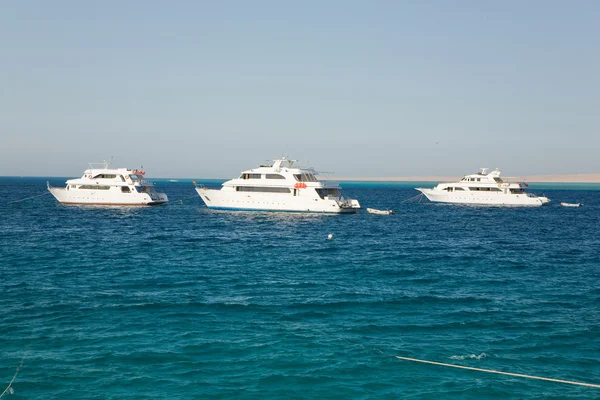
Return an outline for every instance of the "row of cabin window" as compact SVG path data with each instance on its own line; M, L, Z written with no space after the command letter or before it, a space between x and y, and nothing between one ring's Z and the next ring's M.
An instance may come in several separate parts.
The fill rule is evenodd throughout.
M498 188L490 187L471 187L470 186L469 191L489 191L498 192L502 191ZM453 191L464 191L465 189L461 187L448 187L444 189L442 189L450 192Z
M295 174L294 177L296 181L303 182L316 182L318 181L314 175L315 174ZM240 175L240 179L248 180L249 179L261 179L263 174L248 173ZM285 180L286 179L283 175L277 174L265 174L265 179L281 179Z
M89 185L80 185L77 189L88 190L109 190L112 186ZM138 187L134 187L135 191L143 193L151 193L156 191L152 186L144 186L139 189ZM124 193L130 193L131 191L130 187L126 186L122 186L120 190ZM75 189L77 185L70 185L71 189Z
M471 191L478 191L497 192L501 192L502 190L498 188L492 187L469 187L470 192ZM449 187L442 189L449 192L456 191L463 191L466 189L459 187ZM515 194L520 194L524 193L524 189L514 189L510 188L510 193Z
M117 175L109 174L101 174L91 178L94 179L114 179L118 176ZM130 175L130 176L132 180L137 181L138 179L137 175ZM123 175L118 175L121 180L123 182L125 182L125 179Z
M249 179L261 179L262 175L260 174L252 174L246 173L248 174L241 174L240 179L248 180ZM265 174L265 178L268 179L286 179L285 177L279 174Z
M115 179L117 176L118 175L110 174L101 174L97 175L90 179ZM123 176L122 175L119 175L119 176L123 182L125 180Z
M107 186L89 185L81 185L77 188L86 190L84 189L97 190L108 190L112 187L111 186ZM74 188L77 186L73 185L70 187Z
M473 182L478 181L476 182L481 182L481 178L468 178L464 177L466 178L461 179L461 181L469 181ZM502 183L503 182L502 179L501 179L497 177L493 177L494 181L498 183Z
M237 186L235 191L242 192L251 192L274 193L291 193L291 190L289 188L271 187L259 187L241 186ZM317 193L322 199L327 196L334 197L339 197L340 193L339 189L335 188L328 189L316 189ZM295 196L298 189L294 189Z
M291 193L290 189L288 188L272 187L257 187L241 186L237 186L235 191L242 192L256 192L277 193Z

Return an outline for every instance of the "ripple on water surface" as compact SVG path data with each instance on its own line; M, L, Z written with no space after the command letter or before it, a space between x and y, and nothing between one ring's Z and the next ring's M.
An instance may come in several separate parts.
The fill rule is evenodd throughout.
M347 193L367 207L395 209L395 216L365 214L332 216L311 214L216 212L207 210L193 194L193 185L181 182L168 184L170 198L186 200L155 208L66 207L47 197L0 207L0 254L2 309L0 316L0 381L9 382L22 359L24 363L13 385L15 398L137 399L142 398L464 398L596 398L599 390L416 364L396 359L394 355L600 384L599 244L600 196L597 190L548 189L545 193L555 201L549 206L535 209L462 207L426 203L400 203L415 193L404 185L349 185ZM14 180L3 178L0 193L13 201L43 192L45 180ZM585 206L575 210L557 206L562 201L582 201Z

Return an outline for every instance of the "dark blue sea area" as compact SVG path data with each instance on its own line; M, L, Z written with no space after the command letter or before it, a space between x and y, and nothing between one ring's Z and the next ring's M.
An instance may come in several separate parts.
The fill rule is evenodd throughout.
M363 210L355 215L210 211L203 205L190 180L155 180L158 189L169 194L169 205L145 208L62 206L50 195L45 195L47 179L54 186L64 185L64 178L2 178L0 183L0 393L14 380L3 399L512 399L600 399L600 389L453 368L401 360L398 356L600 385L600 185L530 185L531 192L547 195L553 203L536 209L445 205L409 199L418 194L413 187L430 184L342 182L346 196L358 199L364 208L394 209L394 216L370 215ZM580 208L560 207L561 202L584 203ZM217 188L218 181L198 182Z

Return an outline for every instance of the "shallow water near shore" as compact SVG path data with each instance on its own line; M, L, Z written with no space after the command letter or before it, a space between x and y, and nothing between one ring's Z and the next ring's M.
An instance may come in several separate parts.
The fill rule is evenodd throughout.
M64 178L0 178L0 300L0 394L23 362L7 399L113 399L234 398L238 399L323 398L355 399L404 398L415 399L600 398L599 389L453 369L398 360L396 355L495 370L600 384L600 190L594 187L530 185L532 192L547 195L553 203L540 208L515 208L456 206L406 200L416 196L415 184L341 182L346 196L359 199L363 208L394 209L395 215L335 215L210 211L203 204L189 181L154 181L171 198L167 206L143 208L63 206L49 195L11 204L7 203L44 193L46 180L61 187ZM583 203L579 208L560 207L560 202ZM215 187L220 182L198 182Z

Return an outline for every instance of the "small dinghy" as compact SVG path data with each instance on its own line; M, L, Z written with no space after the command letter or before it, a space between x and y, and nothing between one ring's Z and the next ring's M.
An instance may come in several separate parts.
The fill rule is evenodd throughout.
M368 208L366 209L368 213L382 215L389 215L393 214L393 211L391 210L381 210L370 208Z
M579 203L571 203L561 202L561 206L566 207L580 207L581 204Z

